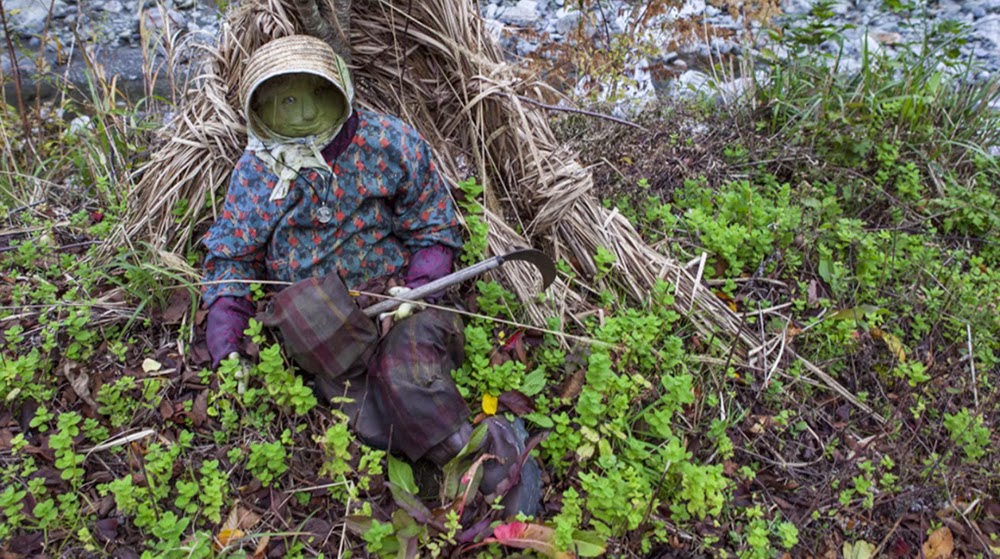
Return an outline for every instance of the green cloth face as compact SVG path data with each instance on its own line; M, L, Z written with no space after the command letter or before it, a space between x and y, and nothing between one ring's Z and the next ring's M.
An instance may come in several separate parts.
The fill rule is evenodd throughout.
M273 132L285 137L294 138L323 134L334 128L344 117L347 103L342 94L334 85L322 77L311 74L301 73L277 76L262 83L254 92L251 107L264 125Z

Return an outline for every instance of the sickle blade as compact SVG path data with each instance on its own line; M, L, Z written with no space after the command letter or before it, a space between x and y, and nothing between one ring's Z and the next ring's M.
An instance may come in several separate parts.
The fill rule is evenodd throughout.
M522 261L532 264L540 273L542 277L542 285L541 290L548 288L556 278L556 268L554 263L550 257L541 251L529 248L517 250L500 256L501 262L518 261Z

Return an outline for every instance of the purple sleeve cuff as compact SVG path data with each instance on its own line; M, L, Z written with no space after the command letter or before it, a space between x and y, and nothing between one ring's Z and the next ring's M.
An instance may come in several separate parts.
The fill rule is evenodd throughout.
M413 254L405 276L405 286L411 288L417 288L451 273L453 261L453 253L452 249L443 245L433 245L419 250Z
M240 350L240 346L250 319L254 313L254 304L245 298L221 296L209 307L206 319L206 341L214 369L231 353Z

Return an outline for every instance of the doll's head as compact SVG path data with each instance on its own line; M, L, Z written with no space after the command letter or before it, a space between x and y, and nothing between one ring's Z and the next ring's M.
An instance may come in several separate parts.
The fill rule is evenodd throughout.
M284 137L295 138L314 135L324 135L343 121L347 108L347 102L343 94L333 83L322 77L308 73L293 73L276 76L268 79L255 90L251 99L250 108L262 124L272 131Z
M321 146L329 141L351 114L354 97L354 90L350 74L343 60L324 41L308 36L296 35L273 40L260 47L251 55L241 80L240 93L247 120L249 136L268 143L307 138Z

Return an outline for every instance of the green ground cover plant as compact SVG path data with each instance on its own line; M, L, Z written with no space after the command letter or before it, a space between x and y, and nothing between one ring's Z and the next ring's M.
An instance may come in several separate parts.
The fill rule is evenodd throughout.
M523 417L545 473L545 506L539 518L501 519L489 502L473 497L479 463L471 449L439 472L360 444L339 413L329 411L259 323L249 329L257 350L246 363L234 359L208 371L194 287L179 265L167 265L145 246L106 246L125 209L132 168L140 160L158 116L120 102L107 87L87 103L22 113L4 104L0 117L0 476L0 549L10 554L62 556L221 557L409 556L510 556L513 548L535 555L776 557L869 551L869 556L913 557L947 530L954 551L984 557L1000 551L997 444L1000 313L1000 168L989 148L997 144L996 84L971 84L947 47L962 30L939 28L911 58L869 60L860 74L838 76L828 70L836 61L811 48L816 34L837 38L820 10L811 28L783 39L793 57L771 61L749 104L720 107L713 102L663 106L643 116L644 132L571 115L560 122L562 132L596 167L598 189L652 242L684 262L768 344L750 356L699 332L677 307L671 285L664 280L642 301L628 301L604 280L616 263L610 250L596 250L597 277L580 278L569 262L559 262L560 275L571 284L586 285L584 302L543 331L523 327L517 300L503 285L485 279L466 286L466 364L452 375L475 413ZM480 187L473 177L456 192L469 229L466 262L477 261L487 248ZM885 419L866 414L826 388L792 353L805 355ZM90 126L69 126L75 111L86 111Z

